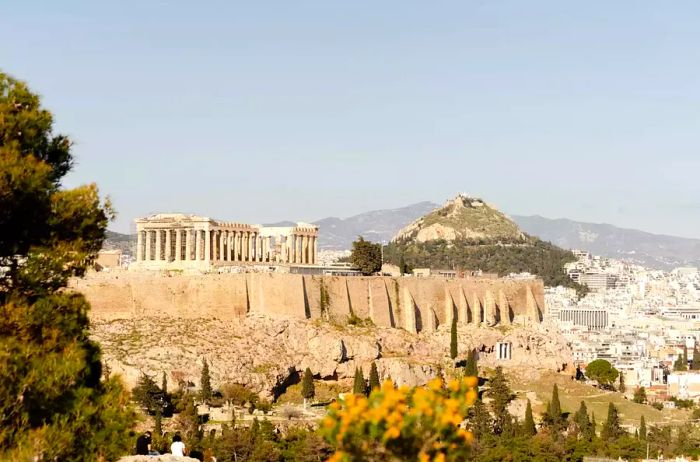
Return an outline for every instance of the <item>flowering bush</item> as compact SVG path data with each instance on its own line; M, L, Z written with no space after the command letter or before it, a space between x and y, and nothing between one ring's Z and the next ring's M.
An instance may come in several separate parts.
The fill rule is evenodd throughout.
M426 387L410 389L404 386L398 389L389 381L373 391L368 398L360 395L348 395L341 404L333 403L322 425L323 433L330 443L336 446L336 451L329 461L336 462L375 461L396 461L443 462L464 460L474 436L462 427L468 409L477 399L477 377L467 377L450 381L446 387L440 378L432 379Z

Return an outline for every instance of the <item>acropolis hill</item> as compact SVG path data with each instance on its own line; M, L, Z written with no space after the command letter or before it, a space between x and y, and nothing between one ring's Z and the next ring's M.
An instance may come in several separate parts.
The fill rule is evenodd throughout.
M352 377L355 367L367 368L374 361L383 376L391 375L399 384L422 384L451 363L443 363L452 320L458 324L459 351L478 350L481 364L559 370L571 363L570 349L541 324L545 308L542 280L466 276L450 278L440 277L337 276L323 275L316 256L317 227L301 224L289 227L265 227L181 214L157 214L137 221L136 261L128 269L94 273L74 281L70 287L83 293L90 302L94 336L103 346L105 358L111 370L122 373L131 385L142 372L153 374L165 372L197 383L202 357L209 359L215 385L228 381L243 384L265 395L280 393L298 379L298 373L307 367L320 379L344 382Z

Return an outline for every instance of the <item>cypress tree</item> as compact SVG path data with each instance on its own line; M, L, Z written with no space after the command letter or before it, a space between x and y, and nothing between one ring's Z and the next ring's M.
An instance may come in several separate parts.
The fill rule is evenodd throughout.
M591 428L592 436L595 437L596 435L597 424L594 413L592 413L591 418Z
M450 346L450 358L454 360L458 355L457 332L457 321L455 316L453 316L451 327Z
M366 383L364 378L362 368L356 368L353 387L353 393L358 395L361 394L366 394Z
M464 369L464 376L471 376L478 377L478 366L477 362L476 351L472 349L469 351Z
M94 260L103 243L107 225L114 213L109 203L102 201L94 184L65 190L63 180L74 164L69 138L54 131L52 114L42 106L39 96L31 92L27 85L0 71L0 269L0 409L0 460L91 460L99 458L112 461L127 452L130 443L128 434L135 417L129 409L127 394L118 377L105 378L99 345L90 338L89 305L84 296L74 291L63 291L71 278L83 276Z
M693 351L692 360L692 367L691 365L692 370L700 370L700 352L697 347L697 343L694 347Z
M205 402L211 400L212 396L212 391L210 375L208 363L205 358L203 361L203 366L201 374L200 386L200 399Z
M619 381L619 390L622 394L623 393L626 391L626 386L624 380L624 373L620 372Z
M375 362L372 362L371 364L369 380L369 386L370 390L373 390L379 388L381 386L377 368Z
M537 433L532 413L532 409L530 400L528 400L525 415L525 419L522 427L524 436L533 436Z
M168 394L168 388L167 377L165 371L163 371L162 376L162 381L161 390L166 397Z
M611 402L609 405L607 419L604 423L601 433L601 438L607 441L614 440L621 436L623 432L622 428L620 427L620 423L618 411L616 407Z
M587 408L584 401L581 401L580 407L574 415L573 417L575 425L582 437L588 440L592 440L594 438L595 434L594 422L590 422L588 415Z
M307 367L304 372L302 380L302 396L305 400L309 399L313 399L315 395L315 389L312 372L311 372L310 368Z
M684 343L683 352L683 361L685 368L687 371L688 359L687 344L686 346Z
M557 424L562 420L562 413L561 406L558 394L558 388L557 384L554 384L552 394L552 399L550 403L550 412L552 417Z
M640 419L640 424L638 432L639 434L639 439L642 440L646 440L647 436L647 431L646 427L645 418L643 414Z

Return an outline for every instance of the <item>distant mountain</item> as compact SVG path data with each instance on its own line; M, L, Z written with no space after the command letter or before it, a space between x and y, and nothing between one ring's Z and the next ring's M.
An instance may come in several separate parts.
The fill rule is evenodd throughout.
M132 255L132 251L136 245L136 235L123 234L107 230L106 233L106 237L103 248L108 250L119 249L126 255Z
M403 227L417 218L426 214L435 209L439 205L426 201L399 208L372 211L345 218L330 217L313 222L320 227L319 242L319 248L330 250L343 250L352 248L352 242L362 235L365 239L375 242L389 241Z
M692 239L663 235L659 235L631 229L620 228L607 224L598 224L578 222L566 219L550 219L539 216L512 216L513 220L526 232L564 248L585 250L597 255L628 260L653 268L670 269L680 266L700 266L700 239Z

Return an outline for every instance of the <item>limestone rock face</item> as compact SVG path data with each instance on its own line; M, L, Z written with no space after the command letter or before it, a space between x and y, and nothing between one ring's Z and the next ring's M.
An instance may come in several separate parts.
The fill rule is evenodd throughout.
M92 336L102 345L104 358L110 372L121 374L129 386L133 386L142 372L155 377L158 383L162 372L166 373L171 387L176 387L178 382L199 384L203 358L208 360L214 388L228 382L242 384L265 397L271 397L283 391L286 386L299 382L305 368L309 367L317 379L337 381L349 387L356 367L362 367L367 377L371 362L375 361L382 378L391 377L397 384L422 385L449 364L450 325L440 325L434 332L410 333L402 329L374 327L340 326L318 321L270 318L259 315L251 315L239 321L224 321L215 319L145 318L138 320L93 321ZM546 370L561 370L572 363L571 350L558 334L539 324L525 327L490 328L471 325L458 325L458 354L463 358L471 348L478 351L480 365L487 367L502 365L505 369L522 367ZM497 342L511 342L513 359L499 362L495 354Z
M447 202L441 207L407 225L397 233L393 240L411 240L421 243L436 240L453 241L459 239L481 240L479 239L512 241L523 239L524 235L513 221L500 211L481 200L461 194Z

